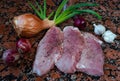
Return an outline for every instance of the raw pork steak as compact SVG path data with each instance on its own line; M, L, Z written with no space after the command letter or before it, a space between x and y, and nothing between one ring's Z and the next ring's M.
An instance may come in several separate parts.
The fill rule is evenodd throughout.
M39 75L40 76L45 74L53 68L55 63L54 63L60 55L61 54L62 40L63 40L62 38L63 36L61 35L63 35L61 30L57 27L54 27L50 28L44 37L40 42L37 49L37 53L35 59L33 67L33 73L35 73Z
M76 66L77 70L84 72L88 74L96 76L100 76L104 74L103 69L104 60L103 53L102 49L99 43L103 43L94 36L91 35L93 34L85 33L83 35L85 42L84 40L85 44L85 45L81 55L81 57L77 65Z
M63 33L58 27L54 27L50 28L44 37L40 42L37 49L37 53L35 59L33 67L33 72L39 75L40 76L45 74L53 68L54 64L56 65L59 70L65 73L73 73L77 70L78 71L84 72L90 75L99 76L103 75L103 67L104 61L103 52L101 47L100 44L102 44L102 41L101 41L93 35L89 33L83 32L82 33L77 29L79 28L75 28L72 26L68 26L64 28Z
M78 62L80 58L81 53L84 45L84 40L82 36L81 35L80 30L79 32L78 28L73 28L72 26L68 26L66 27L65 27L63 31L64 35L63 38L64 36L63 41L63 50L62 55L55 64L59 70L65 73L74 73L76 70L76 65Z

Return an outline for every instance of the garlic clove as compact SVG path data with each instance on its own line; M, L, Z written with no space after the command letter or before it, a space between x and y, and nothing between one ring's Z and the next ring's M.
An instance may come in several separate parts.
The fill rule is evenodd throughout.
M106 29L103 25L99 24L100 25L93 24L94 28L94 33L97 35L102 35L104 33Z
M107 30L102 36L105 42L112 43L114 42L114 39L118 36L109 30Z

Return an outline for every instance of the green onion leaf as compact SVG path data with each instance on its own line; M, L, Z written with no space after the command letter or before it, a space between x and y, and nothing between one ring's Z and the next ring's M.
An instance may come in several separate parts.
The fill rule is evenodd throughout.
M88 13L95 15L98 19L99 19L103 18L96 12L92 10L87 10L89 9L85 10L77 10L73 12L70 14L66 15L62 17L58 20L56 20L55 24L59 24L68 19L72 17L77 14Z
M44 0L44 5L43 10L40 4L39 6L38 2L35 2L39 9L38 11L36 7L35 9L35 6L31 3L29 1L29 3L31 7L40 18L44 20L46 17L46 0ZM39 12L39 10L40 10L40 11Z
M98 19L102 19L102 17L96 12L92 10L86 9L88 10L77 10L76 12L89 13L95 15Z
M63 18L68 15L76 11L78 8L88 6L98 6L98 4L94 3L80 3L70 6L64 11L59 15L60 16L56 18L55 21L56 22L57 22L62 18Z
M66 16L62 18L55 22L56 25L61 23L70 18L77 14L80 14L82 12L72 12L74 13L69 14Z
M46 0L44 0L44 18L46 18Z
M47 18L50 19L50 17L52 17L54 13L53 11Z
M72 10L66 11L67 10L63 11L63 13L59 15L60 16L56 18L55 21L56 22L62 18L63 18L68 15L72 13L73 11Z
M36 13L41 19L44 19L42 15L40 13L35 7L36 6L33 6L33 4L29 2L29 3L31 7L32 8L34 8L33 9Z
M68 1L69 0L63 0L61 4L59 6L55 14L54 19L55 20L57 18L64 6Z
M66 13L72 11L70 12L74 12L77 8L88 6L97 6L99 5L95 3L91 4L93 3L80 3L70 6L64 11L60 14L60 16L66 14Z
M38 7L40 11L41 16L44 16L43 10L41 6L42 5L37 4L39 3L37 1L36 4Z
M94 6L98 6L98 4L94 3L78 3L74 5L68 7L67 10L70 10L82 7Z

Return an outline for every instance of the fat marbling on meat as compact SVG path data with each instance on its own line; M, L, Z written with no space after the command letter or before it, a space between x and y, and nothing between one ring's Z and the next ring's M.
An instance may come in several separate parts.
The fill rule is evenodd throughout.
M76 65L80 58L81 53L84 45L83 46L84 42L84 41L83 37L82 37L80 32L78 28L75 28L71 26L68 26L64 28L63 33L64 34L63 37L63 51L61 55L62 55L55 64L59 70L65 73L74 73L76 70Z
M37 55L36 53L35 60L33 66L33 73L35 73L40 76L44 75L45 74L51 70L49 69L52 69L53 68L55 63L54 63L59 57L61 53L62 45L61 47L62 43L62 39L63 41L62 36L63 38L62 34L63 35L61 30L57 27L53 27L49 29L43 38L39 43L37 50Z

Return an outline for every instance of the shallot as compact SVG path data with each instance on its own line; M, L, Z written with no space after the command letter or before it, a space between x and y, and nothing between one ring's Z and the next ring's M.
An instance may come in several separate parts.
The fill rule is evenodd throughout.
M5 51L4 52L2 58L5 64L6 63L8 65L13 65L19 60L20 56L20 54L16 51L18 50L13 49L9 49Z
M31 37L37 34L42 30L47 29L52 26L54 26L54 22L47 19L43 20L40 19L36 16L32 14L28 13L14 17L13 21L13 25L16 32L17 32L18 36L29 37Z
M31 45L28 39L22 38L18 40L16 44L16 47L19 53L25 53L30 51L31 47Z
M73 5L72 5L68 7L63 11L64 4L65 6L66 4L68 1L69 0L63 0L59 6L57 10L53 10L56 12L50 12L52 13L48 16L46 15L46 11L47 7L46 0L44 0L43 7L36 2L36 6L34 6L31 2L30 4L31 8L35 11L38 16L38 17L32 14L28 13L17 16L13 18L13 24L14 28L18 35L19 36L26 37L30 37L34 36L40 32L41 31L55 26L61 23L74 16L78 14L87 13L93 14L94 15L98 17L98 19L101 19L101 16L99 14L92 10L87 9L81 10L79 10L80 7L91 6L98 6L98 4L94 3L93 4L89 3L80 3ZM84 24L84 20L82 19L81 18L82 22L80 21L81 24ZM53 19L51 21L50 19L53 15ZM37 5L37 9L36 7Z
M80 15L78 15L74 17L74 23L73 23L76 28L77 26L80 30L84 30L86 27L86 22L84 18L79 16Z

